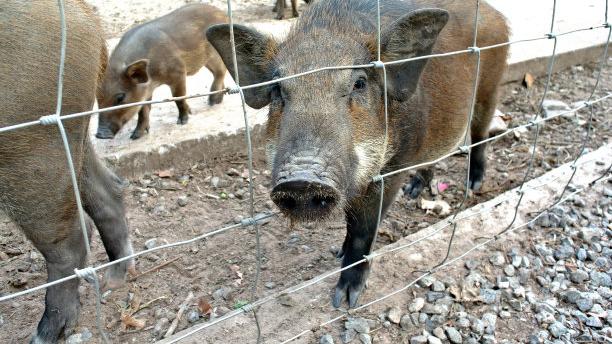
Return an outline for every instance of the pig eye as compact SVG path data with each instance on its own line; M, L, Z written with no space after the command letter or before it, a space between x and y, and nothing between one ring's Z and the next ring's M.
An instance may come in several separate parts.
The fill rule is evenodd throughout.
M353 88L353 90L361 90L365 88L366 86L366 82L365 78L361 77L355 81Z
M115 95L115 105L119 105L120 104L125 100L126 94L124 93L120 93Z

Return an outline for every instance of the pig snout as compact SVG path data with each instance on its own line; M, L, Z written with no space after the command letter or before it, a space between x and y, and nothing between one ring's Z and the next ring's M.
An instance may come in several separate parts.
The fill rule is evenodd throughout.
M119 130L119 126L116 125L111 122L105 121L99 121L97 131L95 135L97 139L112 139Z
M280 183L272 190L271 197L275 204L286 214L293 218L312 220L316 220L325 218L334 210L338 203L340 197L338 192L335 187L315 177L297 177Z
M323 220L329 216L338 206L341 199L341 195L336 184L332 179L325 176L312 170L299 170L299 171L279 173L279 178L276 179L276 183L271 193L271 198L283 213L291 218L298 220L311 221Z

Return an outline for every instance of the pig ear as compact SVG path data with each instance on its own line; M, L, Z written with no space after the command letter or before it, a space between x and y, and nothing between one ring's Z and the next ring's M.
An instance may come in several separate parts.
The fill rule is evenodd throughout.
M149 78L148 74L147 69L149 63L149 59L143 59L132 63L126 68L125 75L136 83L144 83L148 82Z
M276 53L276 44L274 40L254 30L242 25L234 25L234 35L236 50L236 55L238 67L239 79L241 86L249 85L271 80L270 63L273 57ZM230 42L230 26L227 24L218 24L210 27L206 32L207 39L215 48L235 80L236 71L234 69L232 54L232 48ZM251 107L257 109L264 107L270 102L270 92L268 87L263 86L251 89L247 89L243 91L246 103Z
M403 16L390 25L381 35L381 59L386 62L420 56L429 55L440 32L447 23L449 16L447 11L440 9L419 9ZM424 59L395 65L386 66L387 76L387 88L389 96L399 101L403 101L407 99L414 93L421 74L428 60Z

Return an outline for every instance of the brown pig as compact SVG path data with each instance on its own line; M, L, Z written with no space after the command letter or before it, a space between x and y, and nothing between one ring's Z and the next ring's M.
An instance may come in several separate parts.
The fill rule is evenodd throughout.
M152 92L160 85L165 84L169 86L173 96L177 97L186 95L186 77L195 74L204 66L215 76L210 90L215 91L224 89L225 66L216 51L210 45L206 39L204 32L210 25L228 22L225 14L215 7L202 4L191 4L182 7L164 16L130 29L120 40L110 57L109 64L98 97L98 104L100 108L152 99ZM149 120L150 104L139 107L131 107L100 114L96 137L102 139L113 138L120 128L138 112L138 120L137 125L131 136L132 140L140 137L149 132ZM186 124L191 111L185 99L176 102L179 113L177 124ZM223 92L209 96L209 104L213 105L222 102Z
M61 137L56 126L36 126L0 133L0 207L23 231L45 258L49 282L74 274L74 268L83 268L86 263L86 248L79 221L75 198ZM55 112L56 104L61 33L58 5L56 0L23 1L19 0L5 0L0 3L0 118L0 127L31 121ZM89 217L89 237L91 238L91 219L98 230L109 258L113 260L132 254L123 201L121 181L98 160L88 138L89 116L63 121L66 131L79 184L84 209ZM65 13L67 28L67 43L63 87L62 115L93 109L96 86L107 60L107 54L98 19L82 0L65 0ZM31 343L56 343L63 334L69 335L77 322L79 309L78 279L73 279L46 289L45 309ZM107 272L107 286L114 286L123 281L129 263L123 262L111 267Z
M383 69L373 67L322 71L297 78L282 80L272 85L244 90L245 101L254 109L269 105L266 148L272 172L272 199L287 216L298 221L324 220L340 212L347 221L347 234L340 254L343 267L357 262L370 252L376 232L380 197L380 183L372 181L373 176L436 158L455 149L469 129L472 142L478 142L487 137L487 129L496 105L497 90L506 66L507 50L506 46L481 52L481 65L472 127L467 129L476 65L476 54L460 54L440 58L424 59L386 66L388 101L388 131L385 125ZM304 12L284 41L278 42L255 30L239 25L234 28L240 80L245 85L281 78L320 67L368 64L377 60L377 2L368 0L318 0ZM465 49L473 45L475 3L448 0L381 1L381 60L385 62ZM505 17L481 0L477 46L484 46L506 42L509 36ZM347 296L349 305L354 308L367 279L369 264L363 263L341 272L332 301L337 308ZM208 29L207 36L233 74L228 25L217 25ZM473 148L469 176L471 188L478 188L482 182L485 166L485 146ZM397 174L384 179L383 214L395 198L405 174Z

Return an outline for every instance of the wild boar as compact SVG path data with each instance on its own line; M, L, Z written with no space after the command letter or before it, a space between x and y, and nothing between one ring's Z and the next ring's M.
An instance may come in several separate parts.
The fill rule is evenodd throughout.
M481 64L474 116L471 127L467 129L476 63L476 54L462 54L386 66L388 99L388 132L385 128L383 68L360 68L324 71L281 81L269 86L244 90L245 101L253 108L269 107L266 148L272 172L272 199L285 215L296 221L320 221L340 212L347 220L347 234L340 253L343 267L358 261L370 252L376 231L380 197L380 183L373 181L373 176L436 158L454 149L461 144L466 131L471 130L472 143L487 137L487 128L495 108L498 87L506 66L507 47L481 51ZM293 27L285 40L279 43L261 33L237 24L234 29L239 76L243 86L284 77L321 67L369 64L377 59L377 2L366 0L319 0L308 8ZM381 60L385 62L465 49L473 45L475 5L471 2L424 0L406 1L381 1ZM486 3L481 2L477 46L485 46L508 41L508 30L504 17ZM354 307L367 279L369 264L363 263L342 272L332 300L333 306L338 307L347 296L349 306ZM208 29L207 37L220 54L233 76L228 25L217 25ZM472 149L470 181L472 187L478 187L483 179L485 164L485 146ZM383 213L395 198L405 173L385 178Z
M195 74L204 66L213 74L214 78L210 91L216 91L224 89L224 80L227 69L217 53L206 40L204 32L211 24L227 23L227 19L224 13L213 6L201 4L189 4L161 17L130 29L120 40L110 57L109 64L98 95L98 104L100 108L146 100L150 100L155 89L164 83L170 87L173 96L178 97L186 95L186 77ZM100 114L96 137L102 139L110 139L138 112L137 125L130 138L137 139L149 132L149 120L150 104L139 107L131 107ZM191 111L185 99L176 101L179 114L177 124L186 124ZM223 93L218 93L210 96L208 101L211 106L222 102Z
M48 282L74 274L74 268L83 268L86 263L86 248L79 221L75 198L62 141L56 126L38 126L0 133L0 207L23 231L45 258L48 272ZM31 121L55 112L58 84L58 67L60 60L60 20L57 0L26 1L7 0L0 2L0 73L0 127ZM67 134L78 179L84 209L98 229L109 258L113 260L132 254L132 250L129 240L122 193L121 181L98 160L88 138L88 116L62 122ZM108 58L98 19L83 0L65 0L65 13L68 32L63 87L62 114L92 110L98 81ZM44 312L31 343L55 343L62 334L68 335L77 322L79 310L78 278L47 288ZM123 262L107 270L106 287L113 287L123 282L129 263Z

